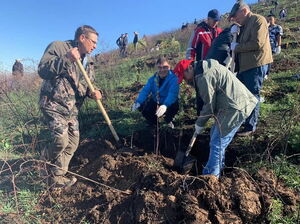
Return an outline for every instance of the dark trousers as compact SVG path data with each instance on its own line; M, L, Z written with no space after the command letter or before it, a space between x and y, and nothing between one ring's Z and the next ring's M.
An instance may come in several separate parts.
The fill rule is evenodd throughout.
M148 100L144 102L141 106L139 110L143 113L142 114L145 118L150 124L155 125L157 122L157 117L155 114L158 107L157 103L152 99L148 99ZM179 110L179 104L177 100L176 102L169 106L166 111L164 115L164 118L166 122L167 123L171 122Z
M256 106L250 115L246 120L244 125L245 131L255 131L258 119L259 114L260 90L262 87L263 80L266 74L268 68L268 64L263 66L257 67L237 74L237 77L248 89L258 100L258 102Z

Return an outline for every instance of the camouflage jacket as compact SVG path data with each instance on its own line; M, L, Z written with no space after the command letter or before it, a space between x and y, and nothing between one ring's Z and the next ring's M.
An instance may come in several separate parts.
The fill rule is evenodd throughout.
M79 110L86 96L90 96L90 92L87 84L84 78L75 62L71 62L66 56L66 53L72 48L76 46L75 41L69 40L71 41L56 41L51 43L46 49L38 67L38 74L44 80L41 87L39 104L41 109L48 110L59 113L64 116L77 116ZM86 71L92 82L94 81L94 69L92 60L86 60L89 62L85 66Z

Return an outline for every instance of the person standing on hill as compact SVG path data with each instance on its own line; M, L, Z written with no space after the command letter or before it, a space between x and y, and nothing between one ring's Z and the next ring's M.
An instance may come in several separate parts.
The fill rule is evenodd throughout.
M263 16L251 12L249 6L242 1L238 1L233 7L228 18L241 25L240 29L240 33L237 39L237 43L231 43L231 49L236 55L236 68L238 73L237 78L248 88L250 92L254 94L258 101L260 100L260 90L262 87L263 80L267 72L268 64L272 63L273 61L269 37L267 21ZM255 108L244 124L244 129L236 134L240 136L247 136L253 133L256 129L259 113L259 104L258 102ZM236 30L232 29L232 33L236 33Z
M286 9L284 7L281 11L280 9L279 15L280 19L284 19L287 15Z
M123 42L124 34L120 34L122 35L116 40L116 44L118 45L119 49L119 53L120 57L122 57L123 47Z
M218 10L215 9L208 11L207 22L204 21L197 25L197 26L191 36L189 41L187 50L186 55L186 59L192 60L196 60L196 61L204 59L210 47L213 40L214 39L222 32L222 29L218 28L217 26L220 20L220 14Z
M269 23L269 27L268 28L269 32L269 36L272 53L274 55L279 55L281 52L281 37L283 34L283 30L281 26L275 23L276 22L275 15L271 14L269 15L268 15L267 19ZM267 78L270 73L270 71L272 64L269 64L267 73L265 77L266 80Z
M16 77L22 77L24 74L24 70L23 65L20 60L21 59L16 59L14 65L13 63L12 71L12 75Z
M148 81L144 87L139 94L135 102L132 106L132 111L136 111L138 109L146 119L150 125L156 125L157 119L165 114L165 120L169 127L174 128L172 121L174 117L177 113L179 109L178 97L179 91L178 77L170 70L170 66L166 58L160 57L156 63L158 70Z
M270 41L272 53L276 55L280 54L281 50L281 38L283 34L283 30L281 26L277 24L276 23L275 15L270 14L267 18L269 23L269 27L268 28Z
M243 122L250 114L257 103L257 100L253 94L236 78L234 74L225 67L219 64L216 60L211 59L195 62L186 59L182 60L175 66L174 71L179 78L179 81L183 79L189 83L193 83L199 96L204 103L199 116L195 124L195 131L199 136L205 129L205 125L210 118L214 118L215 122L210 131L210 151L208 161L202 172L205 175L214 175L219 177L225 161L225 150L232 140L235 134Z
M218 10L217 9L213 9L208 12L207 20L206 22L204 21L197 25L197 26L191 36L189 41L187 50L186 55L186 59L191 60L195 60L197 61L205 59L206 56L211 46L213 41L222 31L222 29L218 28L218 24L220 20L220 14ZM197 114L198 116L200 112L203 104L200 97L196 96ZM196 94L198 94L197 91Z
M134 36L133 43L135 52L137 49L137 44L139 40L138 36L138 32L134 32Z
M127 53L128 39L128 33L125 33L123 37L122 47L121 54L122 57L127 57Z
M87 84L76 63L76 60L80 59L88 74L92 82L94 81L94 71L93 62L87 56L97 47L98 34L94 28L86 25L80 27L76 30L74 40L52 42L46 49L42 57L38 66L38 74L44 80L41 87L39 104L45 120L51 133L51 145L45 150L45 160L55 165L50 168L50 172L51 184L57 187L72 186L76 181L76 177L68 178L65 176L67 172L70 161L79 144L79 133L78 112L83 103L84 99L88 97L95 99L101 99L101 94L99 89L92 93Z

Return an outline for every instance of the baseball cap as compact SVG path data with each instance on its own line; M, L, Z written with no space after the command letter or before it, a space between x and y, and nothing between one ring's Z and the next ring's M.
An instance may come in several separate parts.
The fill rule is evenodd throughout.
M194 60L190 60L184 59L180 61L179 61L175 67L173 71L177 76L178 78L178 83L180 84L182 82L184 74L184 72L189 66L193 61Z
M208 12L208 17L216 21L220 21L220 14L218 10L217 9L213 9Z

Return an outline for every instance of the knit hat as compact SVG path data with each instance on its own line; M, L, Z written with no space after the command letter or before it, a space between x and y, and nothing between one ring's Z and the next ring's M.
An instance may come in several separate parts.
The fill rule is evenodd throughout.
M182 81L184 76L184 72L189 66L193 61L194 60L190 60L184 59L180 61L176 64L176 65L173 71L178 77L178 83L180 84Z

